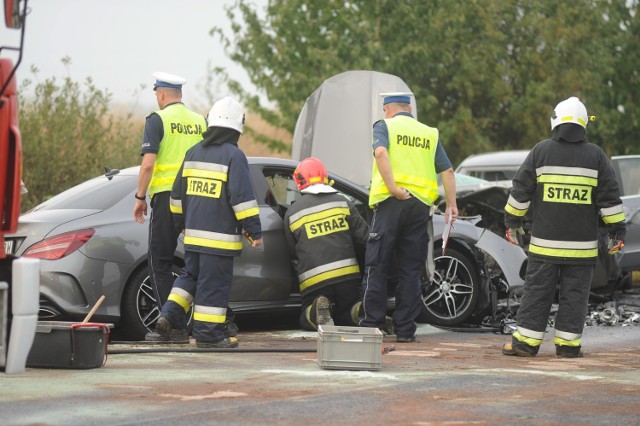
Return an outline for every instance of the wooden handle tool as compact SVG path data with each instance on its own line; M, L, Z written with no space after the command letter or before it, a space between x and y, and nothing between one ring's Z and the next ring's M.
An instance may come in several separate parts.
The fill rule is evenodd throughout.
M87 315L82 322L83 323L87 323L89 320L100 306L107 296L103 295L102 295L94 305L91 310Z

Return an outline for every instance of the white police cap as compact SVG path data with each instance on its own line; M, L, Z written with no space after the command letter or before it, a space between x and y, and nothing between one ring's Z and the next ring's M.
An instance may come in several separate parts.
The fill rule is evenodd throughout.
M164 72L154 72L153 75L156 80L154 86L154 90L159 87L166 87L180 89L182 88L182 85L186 84L186 80L182 77L172 74Z
M409 92L389 92L387 93L379 93L383 98L383 105L390 103L405 103L410 104L413 93Z

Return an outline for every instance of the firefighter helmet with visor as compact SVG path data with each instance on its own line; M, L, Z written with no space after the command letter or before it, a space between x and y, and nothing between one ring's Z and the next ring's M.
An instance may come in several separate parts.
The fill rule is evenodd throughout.
M298 190L301 190L315 184L328 184L328 175L324 165L318 158L310 157L301 161L293 173L293 177Z

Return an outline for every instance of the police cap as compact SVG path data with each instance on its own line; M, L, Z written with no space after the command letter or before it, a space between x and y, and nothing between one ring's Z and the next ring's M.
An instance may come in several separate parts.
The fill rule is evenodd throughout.
M154 72L153 75L155 77L156 81L154 85L154 91L159 87L166 87L170 88L181 89L182 85L186 84L186 80L179 76L172 74L164 72Z
M383 97L383 105L390 103L404 103L411 104L411 97L414 94L410 92L391 92L389 93L383 93L379 94Z

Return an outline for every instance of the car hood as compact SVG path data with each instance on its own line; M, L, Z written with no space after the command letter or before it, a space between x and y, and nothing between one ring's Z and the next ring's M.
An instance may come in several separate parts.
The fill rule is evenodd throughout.
M499 186L493 186L457 196L457 204L460 218L481 216L482 220L477 226L486 228L499 235L504 235L505 228L504 223L505 206L508 199L510 188Z

